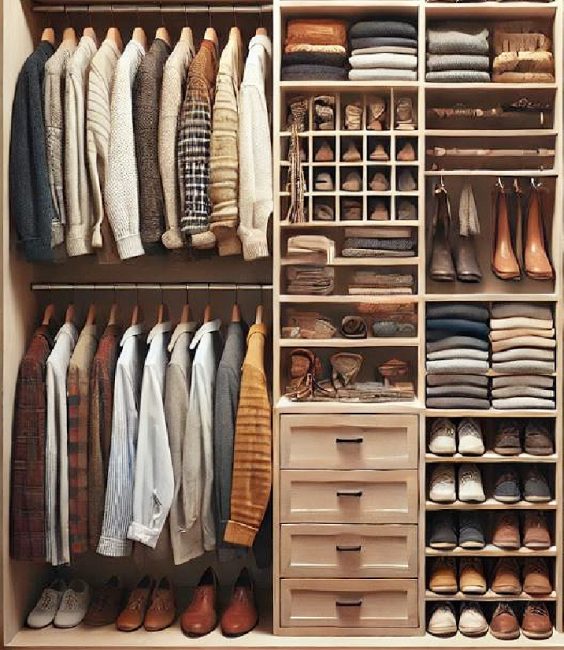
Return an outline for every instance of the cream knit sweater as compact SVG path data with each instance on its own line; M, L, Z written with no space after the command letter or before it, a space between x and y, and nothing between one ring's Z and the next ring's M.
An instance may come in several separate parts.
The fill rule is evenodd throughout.
M67 65L64 108L65 112L64 156L65 193L67 226L66 243L68 256L78 256L92 253L91 232L93 221L93 211L87 171L85 137L86 105L86 93L89 65L97 49L96 41L86 35L81 38L76 50Z
M248 261L269 256L266 230L273 208L272 169L272 147L270 133L269 115L265 87L271 71L271 57L272 47L270 39L262 34L251 39L239 99L239 216L240 222L238 233L242 243L244 259Z
M133 125L132 90L134 79L145 52L141 44L132 40L128 44L117 64L111 101L109 162L106 192L106 204L109 218L114 234L121 260L144 255L139 228L138 182Z

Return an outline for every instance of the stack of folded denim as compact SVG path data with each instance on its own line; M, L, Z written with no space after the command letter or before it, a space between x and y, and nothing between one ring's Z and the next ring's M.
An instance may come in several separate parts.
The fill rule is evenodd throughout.
M293 19L288 22L286 36L284 53L282 59L281 81L305 80L346 80L348 71L347 56L347 44L346 25L344 21L333 19Z
M349 80L417 80L417 27L401 18L392 19L376 20L358 22L352 25L349 31L349 37L352 54L349 60L351 67L349 74Z
M427 30L427 69L426 80L432 82L490 82L489 37L489 30L481 26L464 23L450 23L433 27Z
M345 228L345 238L342 253L342 257L411 257L415 255L416 241L409 227L393 228L382 227L360 228Z
M374 337L414 337L417 333L417 305L413 303L401 303L397 304L389 303L362 303L357 306L357 311L365 316L365 320L369 323Z
M348 291L350 295L412 295L414 290L415 281L413 275L408 273L393 273L360 270L354 273L352 280L348 287Z
M334 289L334 270L332 267L320 266L288 266L286 272L287 282L288 280L287 289L288 294L297 295L331 295Z
M427 407L446 409L451 408L489 409L490 405L488 397L488 360L489 312L487 308L476 304L437 303L428 306L426 323L427 335L426 355L427 385Z
M490 337L492 352L492 369L495 374L492 381L492 407L502 409L555 409L554 379L556 342L553 316L551 308L547 305L532 303L497 303L492 308L491 328Z

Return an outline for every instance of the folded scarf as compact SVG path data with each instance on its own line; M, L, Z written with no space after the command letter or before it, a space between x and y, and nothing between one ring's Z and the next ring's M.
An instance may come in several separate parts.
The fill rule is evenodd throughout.
M497 388L492 390L492 398L498 398L525 397L537 397L549 399L554 399L554 389L544 389L536 387L524 386L509 386L502 388Z
M428 374L437 373L444 374L450 371L457 374L486 374L489 368L488 362L470 359L445 359L447 360L426 361L426 367Z
M556 349L556 342L554 339L539 337L541 336L523 336L519 337L510 338L499 341L494 341L491 343L491 347L494 352L499 352L516 348L521 348L523 347L530 348Z
M429 353L445 350L449 350L453 348L467 348L484 351L488 351L489 347L488 342L477 338L464 336L450 336L439 341L429 342L426 345L426 351Z
M555 334L555 329L543 330L532 328L519 328L517 329L500 330L490 331L490 341L500 341L518 337L535 336L533 337L553 338Z
M452 384L454 385L447 386L427 387L427 397L436 397L440 396L451 397L471 397L484 399L488 399L488 392L487 387L482 387L470 386L462 384Z
M555 357L555 351L537 348L516 348L492 353L492 361L496 362L500 362L520 360L530 360L553 361Z
M490 326L492 330L501 330L522 328L552 329L554 325L552 318L548 319L541 319L526 317L509 317L507 318L492 318L490 322Z
M408 70L381 68L376 69L354 69L349 71L349 79L352 81L358 81L369 80L373 81L388 80L411 80L415 81L417 78L417 70Z
M549 306L536 303L522 303L518 302L514 303L494 303L491 308L491 312L492 318L501 319L501 318L524 317L546 320L551 320L553 316L552 310Z
M464 54L489 55L489 44L488 42L489 30L478 25L464 24L453 24L427 29L427 40L428 42L427 51L432 54Z
M417 55L417 47L403 46L382 45L380 46L376 46L356 49L351 52L352 56L358 56L371 54L388 53L398 54Z
M304 43L294 43L286 45L285 49L285 53L309 52L326 53L345 55L347 51L345 47L341 45L328 45Z
M484 55L442 54L431 54L427 56L427 71L459 70L484 71L489 73L489 57Z
M431 374L427 376L427 386L432 387L445 386L449 386L453 384L472 386L483 387L487 388L489 379L486 375L460 374Z
M496 409L538 409L555 410L555 401L541 398L529 397L513 397L515 398L496 399L492 400L492 407Z
M396 46L417 48L418 43L416 38L394 37L389 37L383 36L381 37L371 37L355 38L351 39L351 49L353 50L384 46Z
M428 408L443 409L479 409L484 410L490 408L490 403L488 399L483 399L468 397L432 397L426 399L426 404Z
M295 65L315 65L330 66L344 68L347 66L347 57L340 54L316 52L296 52L294 53L287 53L282 55L282 66L285 67Z
M417 56L406 54L384 53L369 54L354 55L349 58L349 63L353 69L366 69L389 68L407 69L414 70L417 68Z
M395 239L371 238L366 237L364 238L355 237L353 238L346 238L344 241L344 248L358 248L375 249L397 251L412 250L415 246L415 240L408 238L393 238Z
M402 20L375 20L373 21L361 21L352 25L349 30L349 38L352 39L370 37L385 37L396 36L417 39L417 28L413 25Z
M301 64L303 65L292 65L281 68L281 81L326 80L343 81L347 79L347 70L344 68L340 68L332 66Z
M489 355L487 351L473 349L457 348L448 349L427 353L427 360L430 361L444 359L472 359L484 361L488 360Z
M490 82L490 76L488 72L473 70L445 70L441 71L426 72L426 81L431 82L442 82L465 83L482 83Z
M489 316L489 310L484 306L468 303L459 304L449 303L445 304L441 303L436 304L432 303L427 306L427 318L449 318L470 320L487 323Z
M457 319L452 318L427 318L426 323L427 330L430 331L437 330L460 334L468 334L472 336L487 336L489 332L489 328L487 324L466 319L461 318Z
M554 362L536 360L514 360L516 361L498 362L492 363L492 370L501 374L553 374L555 371L555 366Z
M492 387L496 389L500 388L525 386L541 388L554 388L554 378L541 375L510 375L506 376L492 377Z

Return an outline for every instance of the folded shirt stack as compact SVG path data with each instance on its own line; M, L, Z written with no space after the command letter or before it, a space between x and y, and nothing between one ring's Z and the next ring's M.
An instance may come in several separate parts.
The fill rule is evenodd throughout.
M427 384L427 407L446 409L453 408L488 409L491 405L488 397L489 343L489 312L487 308L474 304L445 304L440 303L430 305L427 310L426 328L427 332L426 356Z
M489 30L481 26L464 23L452 23L429 28L427 32L427 67L426 80L430 82L490 82L489 38Z
M388 228L384 227L372 227L370 228L345 228L345 238L342 253L342 257L411 257L415 255L416 241L409 227Z
M293 19L288 22L286 36L284 52L282 58L281 81L307 80L346 80L348 76L347 51L347 40L346 25L344 21L333 19Z
M323 266L288 266L286 271L287 283L287 290L288 294L297 295L332 295L334 288L334 268Z
M331 264L335 255L335 245L334 241L323 235L296 235L289 238L287 244L287 254L288 258L297 263L324 264Z
M554 62L551 39L548 35L531 27L530 21L525 22L513 21L508 23L496 25L494 29L494 42L493 81L497 82L518 83L554 83Z
M369 325L374 337L414 337L417 333L417 305L413 303L401 303L397 304L389 303L362 303L357 306L357 311L365 316L365 320Z
M349 37L351 50L349 80L417 80L417 27L401 18L389 19L382 19L358 22L352 25L349 31Z
M413 275L408 273L391 273L361 270L354 273L352 280L348 287L348 293L351 295L412 295L414 290L415 281Z
M490 340L492 353L492 369L496 375L492 381L492 407L500 409L555 409L554 379L551 375L555 372L555 358L556 344L553 314L551 308L547 305L532 303L497 303L492 308Z

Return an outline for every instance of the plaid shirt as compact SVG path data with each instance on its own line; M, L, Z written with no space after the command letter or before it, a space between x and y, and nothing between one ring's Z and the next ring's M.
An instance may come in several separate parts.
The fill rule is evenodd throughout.
M45 503L45 451L46 429L46 362L53 345L53 340L46 326L41 326L35 332L20 365L16 389L16 394L11 463L11 511L10 544L12 559L25 560L45 561L46 554Z

